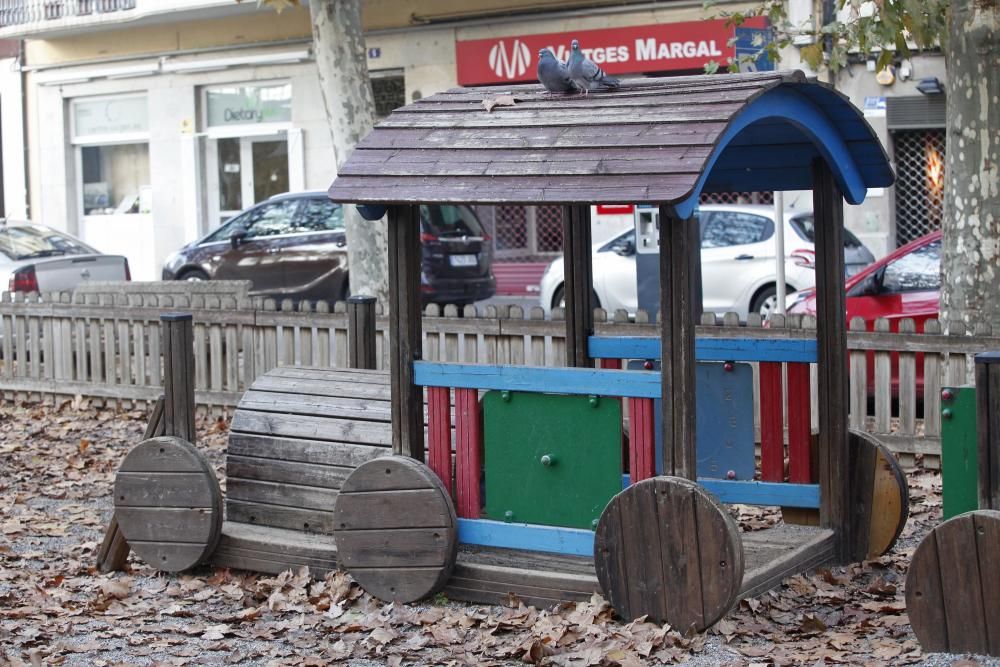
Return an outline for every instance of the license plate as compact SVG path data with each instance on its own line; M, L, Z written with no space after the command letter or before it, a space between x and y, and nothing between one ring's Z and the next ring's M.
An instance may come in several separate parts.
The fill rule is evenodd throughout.
M456 267L463 267L476 266L478 262L476 254L466 254L464 255L450 255L449 258L450 265Z

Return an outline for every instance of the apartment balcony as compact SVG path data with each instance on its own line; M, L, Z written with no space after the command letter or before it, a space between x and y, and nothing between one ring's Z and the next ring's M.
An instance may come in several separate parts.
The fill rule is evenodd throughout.
M47 38L64 36L75 33L99 31L121 27L117 24L141 25L220 17L261 11L253 0L238 3L234 0L0 0L0 39Z

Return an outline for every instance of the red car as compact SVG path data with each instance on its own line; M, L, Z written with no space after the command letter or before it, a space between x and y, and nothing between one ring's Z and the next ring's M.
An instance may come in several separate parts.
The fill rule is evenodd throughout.
M863 317L868 331L873 331L876 318L888 318L892 332L898 331L900 319L913 318L917 332L922 332L926 320L939 318L941 231L935 231L907 244L848 279L846 300L848 324L854 317ZM816 315L815 290L806 290L794 296L787 312ZM923 361L917 359L917 397L923 394ZM893 354L892 375L893 395L898 394L898 364ZM869 354L868 373L870 394L872 390L873 361Z

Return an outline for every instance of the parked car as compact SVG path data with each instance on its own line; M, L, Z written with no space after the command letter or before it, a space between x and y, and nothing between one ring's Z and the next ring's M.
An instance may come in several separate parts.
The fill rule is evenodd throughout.
M846 307L848 323L855 317L863 317L867 331L874 331L875 319L886 318L889 322L890 331L897 332L901 319L910 318L914 320L917 332L923 332L925 321L939 317L941 232L936 231L908 243L849 279L846 284ZM816 315L816 290L808 290L793 296L789 301L788 313ZM892 354L892 387L894 396L898 394L898 355ZM916 386L918 397L923 393L923 362L917 359ZM869 355L868 372L869 393L873 390L874 355Z
M701 255L704 310L718 313L735 312L744 320L750 312L757 312L766 317L774 307L776 300L774 220L772 207L760 205L704 205L697 212L701 234ZM632 227L602 244L595 244L593 258L594 291L599 306L611 311L623 308L633 315L637 308L637 292L635 250L635 231ZM785 282L789 292L812 287L815 283L815 261L813 212L790 209L785 214ZM542 307L548 309L561 305L564 300L563 258L558 258L549 265L540 283L540 299ZM845 230L845 260L848 275L858 272L875 259L857 238ZM640 209L636 215L657 215L654 209Z
M0 276L9 291L31 292L71 290L83 281L113 281L130 280L130 272L127 259L119 255L105 255L69 234L42 225L0 219Z
M349 271L342 205L330 201L323 190L277 195L242 212L205 237L187 245L167 258L162 273L163 280L242 279L252 281L251 294L272 296L277 298L342 300L349 295ZM421 206L421 239L423 246L421 288L425 302L463 305L494 296L495 280L492 274L492 252L488 237L474 211L465 205Z

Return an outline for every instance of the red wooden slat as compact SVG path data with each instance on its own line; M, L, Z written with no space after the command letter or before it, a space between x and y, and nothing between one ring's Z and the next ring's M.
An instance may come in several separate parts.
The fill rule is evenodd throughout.
M810 447L811 435L810 376L809 365L805 363L788 363L786 367L788 428L789 448L789 481L793 483L811 483L816 481L811 474L811 451Z
M450 389L442 387L429 387L427 391L428 431L429 466L444 484L449 493L453 495L451 456L451 432Z
M760 398L761 473L762 481L781 482L784 478L783 425L782 384L782 363L770 362L761 362L759 366Z
M456 513L460 518L480 518L481 510L480 488L482 428L477 389L455 389L456 425L456 470L455 474L456 490Z
M634 483L655 476L655 441L653 400L646 398L630 398L629 403L630 481Z

